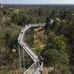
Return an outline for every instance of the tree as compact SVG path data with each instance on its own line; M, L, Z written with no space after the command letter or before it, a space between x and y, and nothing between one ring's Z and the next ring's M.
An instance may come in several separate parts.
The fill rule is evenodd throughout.
M60 35L56 34L56 31L54 31L53 30L54 27L55 30L56 27L54 25L53 28L52 29L51 25L53 25L55 24L50 24L50 20L48 18L47 21L46 26L47 24L46 30L47 40L46 41L46 45L42 53L43 59L44 57L44 62L45 66L49 66L47 67L52 66L54 67L55 74L59 69L61 73L62 70L64 70L64 73L63 74L66 72L67 72L67 73L65 74L68 74L67 70L68 72L69 68L68 66L69 64L69 58L66 48L67 50L67 43L66 39L64 35ZM56 29L57 30L59 28Z
M68 65L69 65L69 57L68 54L65 51L66 50L66 46L65 45L63 46L63 42L61 42L61 39L59 43L59 38L60 38L60 35L58 39L55 40L55 39L52 40L50 39L48 43L48 46L46 46L46 48L43 50L42 55L44 59L44 62L46 66L54 66L54 71L56 71L57 69L65 70L68 69ZM59 44L61 42L61 44ZM62 41L64 41L62 40ZM52 41L50 42L50 41ZM64 44L65 44L65 43ZM59 45L58 44L59 44ZM60 45L61 45L61 46Z

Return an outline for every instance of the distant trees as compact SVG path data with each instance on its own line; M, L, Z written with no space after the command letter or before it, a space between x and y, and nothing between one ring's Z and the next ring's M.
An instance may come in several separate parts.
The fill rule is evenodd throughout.
M46 14L46 11L42 9L38 8L40 9L30 9L26 12L22 12L16 13L15 12L12 14L11 21L12 22L16 24L21 25L31 23L41 23L45 22L46 17L49 13Z
M36 18L33 16L28 15L23 13L19 13L17 14L13 14L12 17L12 22L16 24L21 25L31 23L36 23Z

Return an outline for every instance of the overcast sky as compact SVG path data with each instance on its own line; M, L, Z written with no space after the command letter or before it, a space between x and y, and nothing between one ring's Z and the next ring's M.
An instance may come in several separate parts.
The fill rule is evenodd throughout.
M74 0L0 0L0 4L74 4Z

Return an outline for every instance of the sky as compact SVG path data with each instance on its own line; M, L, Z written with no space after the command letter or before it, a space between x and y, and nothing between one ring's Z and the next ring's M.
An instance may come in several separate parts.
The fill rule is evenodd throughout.
M74 0L0 0L0 4L74 4Z

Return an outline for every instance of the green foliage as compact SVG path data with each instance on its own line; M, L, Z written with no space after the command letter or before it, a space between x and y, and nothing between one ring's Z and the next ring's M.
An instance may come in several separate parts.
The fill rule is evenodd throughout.
M17 24L22 24L22 23L24 20L23 14L18 13L14 13L12 16L12 20L11 21Z
M46 45L42 53L42 55L44 59L44 64L47 66L54 66L54 70L56 73L56 69L60 70L58 69L62 70L62 69L66 71L67 70L69 70L69 58L66 48L67 50L67 41L65 36L60 33L61 34L57 34L60 32L58 30L60 25L58 26L57 22L59 21L56 22L55 20L51 25L50 20L52 19L48 18L47 17L46 24L46 30L47 40Z
M33 43L33 47L36 48L35 50L38 55L40 55L43 49L43 43L38 40L35 40Z
M57 45L58 47L56 48L64 51L67 47L67 43L66 38L62 35L58 36L55 37L55 42Z
M45 32L46 36L45 41L46 42L45 45L44 50L42 46L43 44L43 43L39 41L34 41L34 37L30 38L27 39L27 43L28 43L32 46L33 42L34 43L34 47L36 47L36 53L40 54L42 55L44 59L44 63L46 66L50 66L51 65L58 69L59 67L62 71L62 74L69 74L67 73L71 74L68 72L69 66L70 65L74 65L74 17L73 13L74 15L74 10L68 9L64 10L66 9L57 9L53 8L55 9L47 8L19 8L17 9L16 7L12 9L8 8L6 8L0 9L1 13L0 11L0 50L6 49L4 50L7 51L3 53L0 57L2 57L4 61L4 63L11 62L12 64L12 59L17 55L16 52L14 56L13 57L12 49L16 49L17 51L17 44L18 46L17 39L18 35L22 26L24 26L24 24L33 23L41 23L46 22ZM51 26L50 22L52 18L54 21ZM29 63L30 63L30 60L25 61ZM4 23L3 17L5 18L5 22ZM70 60L70 64L69 62ZM13 23L15 24L12 24ZM19 25L21 26L18 26Z
M8 65L10 63L11 65L13 57L12 54L12 52L8 51L4 52L0 55L2 55L1 59L3 60L1 61L3 65Z

